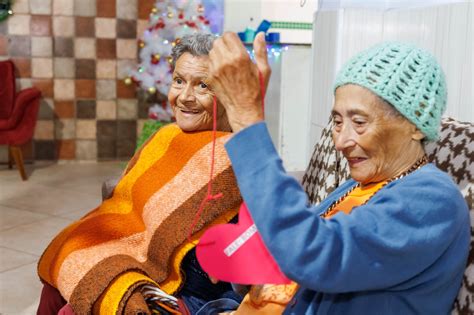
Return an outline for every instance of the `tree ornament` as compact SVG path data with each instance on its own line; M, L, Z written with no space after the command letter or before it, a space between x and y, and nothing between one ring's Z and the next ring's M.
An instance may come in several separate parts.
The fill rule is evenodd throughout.
M154 54L156 55L152 55L151 59L151 63L155 65L159 63L161 55L160 57L160 54Z
M136 84L136 85L140 84L141 81L139 80L134 76L131 77L132 82Z
M157 90L156 89L155 87L150 87L149 86L148 91L150 94L155 94Z
M132 79L129 77L128 77L124 79L124 83L127 85L131 85L132 83Z

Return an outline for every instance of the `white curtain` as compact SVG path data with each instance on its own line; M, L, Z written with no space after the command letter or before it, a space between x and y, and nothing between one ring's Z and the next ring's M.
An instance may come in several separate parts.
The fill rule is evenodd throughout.
M417 8L421 7L441 5L446 4L450 4L462 2L467 2L470 0L319 0L318 5L318 10L326 11L350 8L365 9L375 9L379 10L400 9Z

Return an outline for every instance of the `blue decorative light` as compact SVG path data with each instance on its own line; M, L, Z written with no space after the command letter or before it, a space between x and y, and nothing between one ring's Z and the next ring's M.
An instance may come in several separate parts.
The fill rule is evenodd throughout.
M267 54L268 58L270 61L274 60L278 60L281 55L282 50L283 51L288 51L288 45L274 44L267 44ZM248 52L252 60L254 60L254 55L255 53L251 46L246 46Z

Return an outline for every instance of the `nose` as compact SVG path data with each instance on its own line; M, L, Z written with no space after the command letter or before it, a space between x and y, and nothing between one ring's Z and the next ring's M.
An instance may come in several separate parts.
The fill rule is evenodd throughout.
M351 127L350 125L346 124L342 124L342 125L339 130L333 129L333 141L335 145L336 150L338 151L342 151L346 149L355 145L356 144L355 137L355 132Z
M190 84L186 84L186 85L179 95L179 100L184 103L185 102L193 102L197 99L195 99L194 91L191 85Z

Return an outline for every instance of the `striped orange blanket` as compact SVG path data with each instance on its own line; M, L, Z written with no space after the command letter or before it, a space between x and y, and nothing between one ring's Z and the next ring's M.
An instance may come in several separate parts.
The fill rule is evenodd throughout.
M224 197L209 202L195 227L191 243L187 243L187 236L200 203L206 195L210 169L212 145L212 132L184 133L175 124L164 127L152 137L134 160L134 164L121 179L115 189L112 197L78 221L65 228L49 245L39 261L38 270L40 278L58 289L77 314L109 314L136 313L130 299L135 289L145 283L156 283L169 294L176 293L183 281L180 269L180 264L186 253L194 247L197 240L208 226L227 222L238 213L238 209L242 200L224 146L231 134L218 132L216 141L213 183L213 193L222 192Z

